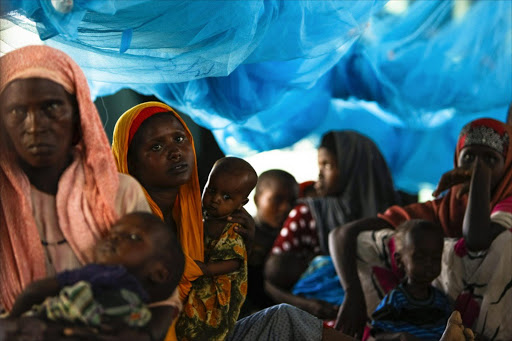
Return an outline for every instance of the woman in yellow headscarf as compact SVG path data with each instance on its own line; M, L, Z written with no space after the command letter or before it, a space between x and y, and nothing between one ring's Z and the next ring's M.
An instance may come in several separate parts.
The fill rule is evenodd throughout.
M184 121L171 107L159 102L148 102L137 105L125 112L117 122L114 130L112 147L114 156L119 172L130 174L137 178L144 188L147 199L154 213L164 220L176 231L181 243L186 259L185 270L179 286L179 295L182 303L187 296L191 286L191 282L203 274L200 269L193 260L203 261L204 253L202 216L200 190L198 178L195 149L192 136ZM167 339L172 339L170 334Z
M179 287L180 302L184 302L190 290L192 281L204 275L193 260L204 261L203 231L201 201L195 150L191 133L182 118L168 105L158 102L148 102L137 105L125 112L118 121L114 130L112 149L119 172L133 175L142 185L152 210L175 230L180 240L186 259L185 271ZM242 210L228 218L244 226L237 231L243 236L249 246L254 236L254 221L246 211ZM171 328L165 340L175 340L174 328Z

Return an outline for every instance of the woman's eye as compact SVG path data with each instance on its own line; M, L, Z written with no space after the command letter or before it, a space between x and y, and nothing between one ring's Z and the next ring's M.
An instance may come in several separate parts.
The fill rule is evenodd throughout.
M223 199L225 200L229 200L231 198L230 195L225 194L224 196L223 194Z
M20 107L16 107L9 110L9 113L14 116L16 117L20 117L25 115L26 114L26 110L25 109Z
M494 166L497 162L498 161L496 157L492 156L488 156L487 158L487 162L490 166Z
M56 110L60 108L60 104L56 102L52 102L45 105L44 109L47 111L52 111Z
M129 237L130 239L136 241L141 240L141 238L136 234L130 234Z
M156 144L152 146L151 149L151 150L156 151L160 151L162 149L162 145L158 144Z
M183 142L185 140L185 136L180 136L176 138L175 141L179 143Z
M473 154L468 154L470 153L466 154L465 154L463 158L464 161L468 162L473 161L474 157Z

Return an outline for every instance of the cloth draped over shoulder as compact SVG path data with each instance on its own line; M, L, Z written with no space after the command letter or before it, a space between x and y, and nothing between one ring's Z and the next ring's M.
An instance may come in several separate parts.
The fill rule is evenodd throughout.
M195 162L193 172L190 181L180 187L178 196L173 208L173 217L178 227L178 232L182 248L186 258L185 269L182 279L179 285L180 299L184 301L190 290L192 281L202 275L201 271L194 261L195 260L203 261L204 257L204 252L203 231L200 189L197 170L197 165ZM129 146L129 135L130 129L134 121L137 117L144 109L156 107L161 108L173 115L179 120L185 129L187 136L192 144L194 155L194 160L196 160L195 148L193 142L193 138L186 124L176 112L170 107L163 103L157 102L147 102L138 105L128 110L121 116L116 124L113 136L112 149L119 172L129 174L127 157ZM164 219L163 214L156 203L152 199L145 189L143 189L153 213Z
M307 198L302 200L309 206L317 228L320 246L324 254L328 254L328 235L330 231L337 227L357 219L372 217L385 210L390 206L398 203L398 196L394 188L392 177L386 162L379 149L372 140L354 131L335 131L328 133L334 135L337 164L340 174L342 192L337 197Z
M445 195L437 199L423 203L414 204L403 207L397 206L390 207L384 214L380 214L379 217L387 221L395 227L407 220L414 219L424 219L438 223L442 226L447 237L462 237L462 225L467 202L467 194L458 199L456 194L461 185L456 185L449 190ZM512 148L507 141L507 147L501 151L504 158L504 174L502 178L496 186L492 193L490 206L491 210L496 204L512 195ZM512 130L512 126L493 119L477 119L466 126L472 125L481 126L497 131L501 134L508 134L508 141L510 141ZM464 144L460 143L466 139L466 136L464 128L456 148L454 159L454 167L457 167L457 161Z
M91 98L86 78L76 63L63 52L46 46L29 46L12 51L0 58L0 94L13 80L32 78L44 78L59 84L68 92L76 96L80 121L80 140L74 148L77 152L72 163L64 172L59 180L56 203L60 229L80 262L85 263L92 261L91 246L107 232L109 228L118 218L114 206L115 196L119 186L119 179L109 146L109 143L96 108ZM0 146L0 302L8 311L12 306L16 296L31 282L46 276L45 259L43 248L32 212L29 180L17 163L15 153L8 146L8 141L3 141ZM0 135L7 135L3 131Z

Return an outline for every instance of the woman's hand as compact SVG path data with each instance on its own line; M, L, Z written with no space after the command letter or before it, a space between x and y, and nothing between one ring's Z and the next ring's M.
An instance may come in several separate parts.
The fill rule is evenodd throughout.
M255 234L255 223L253 218L243 207L230 215L227 220L232 223L237 223L242 226L235 227L235 231L241 235L245 242L248 254L254 240Z
M325 320L332 320L336 318L337 312L339 307L322 300L316 299L308 299L308 303L306 309L309 313L315 316L320 319Z
M366 305L363 293L362 292L358 295L351 294L347 291L342 305L338 312L335 329L340 330L345 334L352 336L358 339L362 338L364 329L368 320L366 309Z
M446 190L456 185L463 184L456 194L458 198L469 191L469 184L471 179L472 171L473 170L469 170L460 168L456 168L443 174L440 180L436 189L432 195L436 197Z

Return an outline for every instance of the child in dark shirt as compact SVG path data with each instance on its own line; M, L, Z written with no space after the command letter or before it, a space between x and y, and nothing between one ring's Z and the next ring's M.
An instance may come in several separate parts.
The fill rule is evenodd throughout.
M172 294L178 284L184 270L184 256L177 238L169 227L162 221L152 214L140 212L126 215L119 220L93 250L95 262L78 269L61 272L55 276L33 282L18 296L9 317L18 317L24 313L49 319L84 324L92 327L115 326L146 327L154 339L159 339L164 336L173 317L177 315L177 308L165 305L152 308L147 305L152 302L164 301ZM152 311L157 310L158 314L152 319Z
M408 221L402 224L395 236L396 251L394 255L399 266L404 271L406 278L401 284L386 295L372 315L372 333L377 340L390 340L399 339L405 335L422 339L439 340L445 328L452 309L446 295L431 285L432 281L441 273L441 262L444 242L442 227L429 221L416 219Z
M264 292L264 282L263 269L266 259L279 232L290 211L295 204L298 196L299 188L298 184L293 175L285 171L277 169L271 169L260 174L255 190L254 201L256 205L257 211L255 219L256 227L255 236L248 262L248 290L247 297L241 312L241 316L245 316L270 306L273 305L273 300Z

